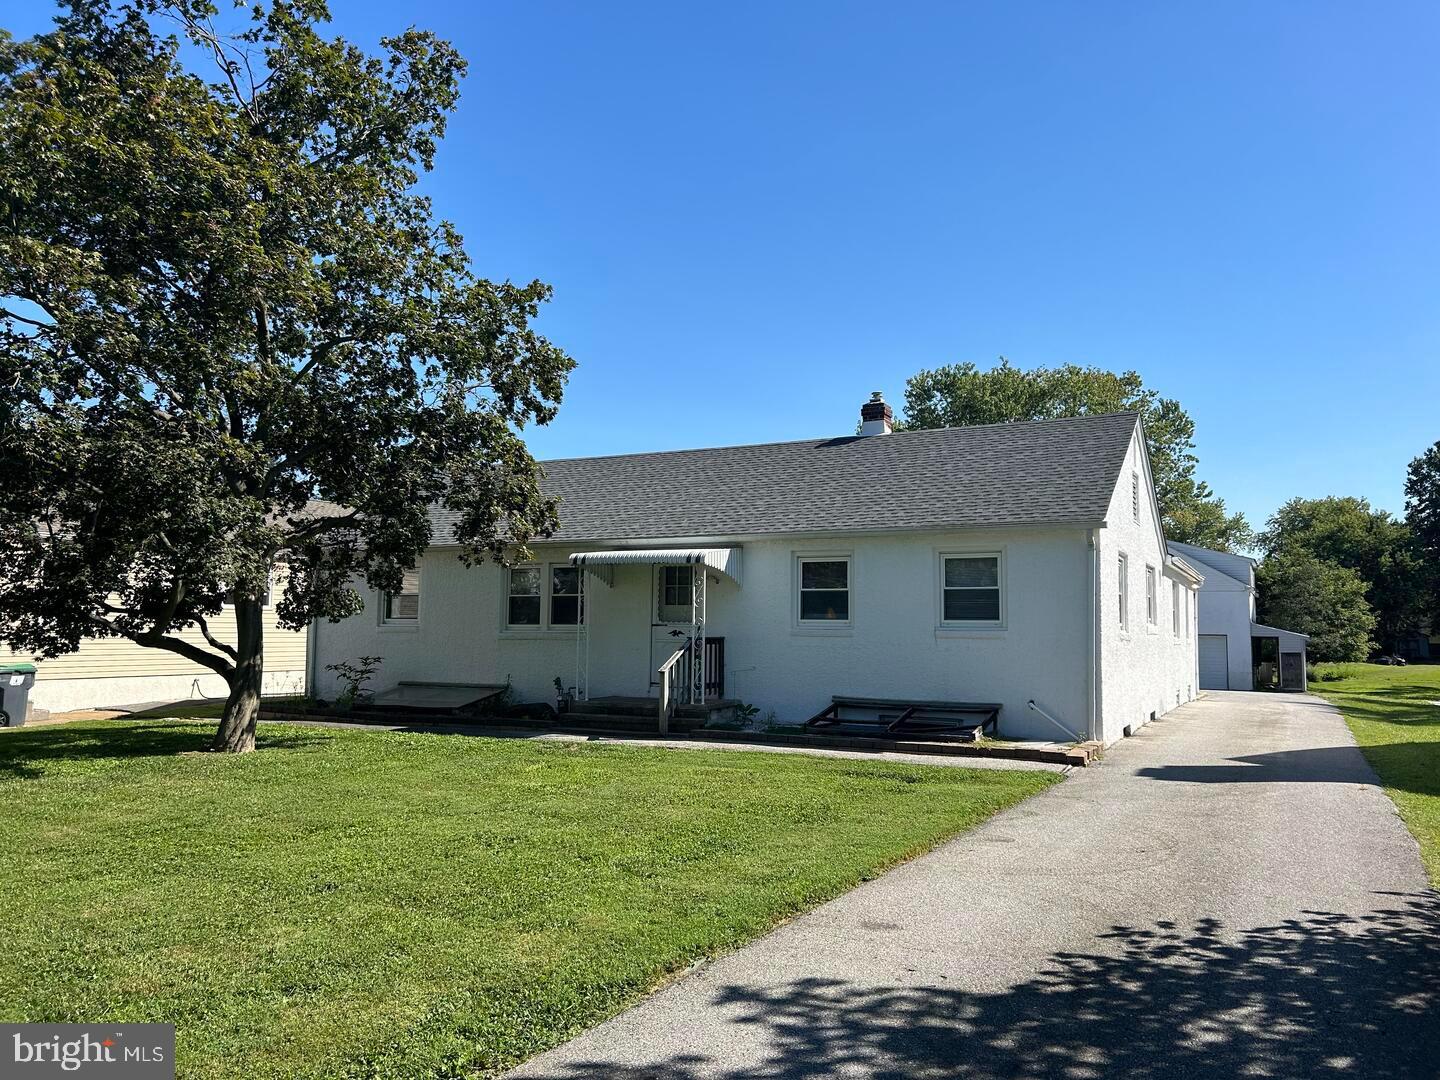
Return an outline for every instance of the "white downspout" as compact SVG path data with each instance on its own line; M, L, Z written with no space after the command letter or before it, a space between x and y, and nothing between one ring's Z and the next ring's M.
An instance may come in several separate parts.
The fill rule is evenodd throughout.
M1087 739L1098 740L1098 702L1100 694L1101 674L1098 663L1098 645L1100 617L1099 594L1099 578L1100 568L1097 535L1097 530L1092 528L1088 530L1088 546L1090 553L1090 569L1088 587L1089 613L1087 683Z
M306 685L302 696L309 698L317 697L318 677L318 633L321 620L317 617L310 620L306 640Z

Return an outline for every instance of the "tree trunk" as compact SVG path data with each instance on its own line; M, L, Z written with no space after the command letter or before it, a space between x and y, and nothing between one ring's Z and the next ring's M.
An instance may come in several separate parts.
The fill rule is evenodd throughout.
M254 750L263 675L263 634L262 609L258 600L238 599L234 608L237 631L237 658L230 684L230 691L218 729L210 747L212 751L244 753Z

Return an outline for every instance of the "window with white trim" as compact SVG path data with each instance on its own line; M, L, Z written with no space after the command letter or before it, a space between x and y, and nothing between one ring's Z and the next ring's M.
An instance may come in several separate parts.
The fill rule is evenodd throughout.
M537 627L541 626L542 604L542 569L537 565L510 567L508 574L507 603L507 625L515 627Z
M693 605L694 567L689 565L672 565L657 567L657 621L664 623L690 623L694 615Z
M1146 608L1147 622L1154 627L1158 621L1158 610L1157 577L1155 567L1147 565L1145 570L1146 600Z
M941 554L940 559L941 585L941 625L998 626L1002 620L1001 556L997 553L968 554Z
M1128 557L1122 553L1118 555L1118 584L1119 626L1123 629L1127 629L1129 625L1128 614Z
M403 576L399 591L384 593L383 621L388 624L412 624L418 621L420 610L420 572L418 568L407 570Z
M1138 523L1140 520L1140 480L1138 471L1132 473L1132 513L1134 521Z
M1181 632L1181 613L1180 586L1178 582L1172 581L1171 586L1172 614L1172 634L1179 639Z
M568 562L519 565L508 569L506 593L506 627L515 630L570 630L584 621L584 572Z
M850 622L850 559L836 557L799 557L798 562L798 620L801 625L831 625L844 624Z
M1185 636L1187 640L1190 639L1192 632L1192 614L1191 609L1193 592L1188 587L1185 591Z
M583 571L579 568L566 563L550 565L550 600L549 605L551 626L577 626L582 622L583 586Z

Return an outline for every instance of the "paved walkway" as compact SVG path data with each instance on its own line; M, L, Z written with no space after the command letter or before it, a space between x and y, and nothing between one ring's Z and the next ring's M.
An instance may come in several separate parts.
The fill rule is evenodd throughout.
M1034 770L1068 773L1073 769L1070 765L993 757L830 749L822 747L799 747L747 742L617 735L572 733L515 729L485 725L429 723L403 724L317 720L308 719L270 719L263 723L290 724L346 729L415 732L540 741L586 742L684 750L706 750L792 754L975 769ZM1048 749L1060 744L1045 744Z
M1104 761L938 850L897 869L679 981L613 1020L516 1071L522 1077L692 1080L696 1078L1127 1077L1435 1077L1440 1074L1440 903L1427 886L1416 848L1333 708L1313 697L1226 693L1187 705L1110 750Z

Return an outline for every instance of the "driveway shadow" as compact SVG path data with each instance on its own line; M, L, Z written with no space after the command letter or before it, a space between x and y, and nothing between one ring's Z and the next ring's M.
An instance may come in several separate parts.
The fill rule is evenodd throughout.
M1359 747L1343 746L1295 750L1232 757L1219 764L1152 766L1136 770L1136 776L1163 781L1227 784L1248 783L1343 783L1380 785L1376 770L1385 774L1388 786L1427 795L1440 795L1440 741L1416 742Z
M684 1046L689 1031L675 1031L675 1048L652 1064L635 1067L591 1060L536 1074L555 1080L602 1077L624 1080L737 1080L754 1077L795 1080L842 1076L877 1077L1052 1078L1153 1080L1176 1077L1278 1077L1435 1078L1440 1060L1440 900L1428 894L1390 896L1388 910L1360 916L1311 911L1277 924L1233 932L1212 918L1185 929L1163 921L1146 928L1119 926L1101 936L1093 953L1057 953L1035 978L999 993L971 993L939 986L874 989L816 977L762 990L733 985L719 990L713 1003L718 1023L763 1028L764 1056L740 1064Z
M1171 765L1154 766L1138 769L1135 775L1149 779L1198 783L1346 783L1377 784L1377 777L1355 746L1335 746L1254 754L1227 758L1219 764Z

